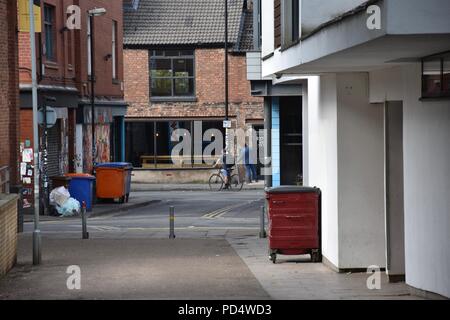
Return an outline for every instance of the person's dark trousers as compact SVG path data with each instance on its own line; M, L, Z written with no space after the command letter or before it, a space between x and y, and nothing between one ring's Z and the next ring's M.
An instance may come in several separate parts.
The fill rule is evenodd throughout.
M252 181L257 182L258 180L256 166L255 164L250 164L250 168L252 173Z
M253 164L247 164L245 165L246 173L246 177L248 182L257 181L257 179L256 166Z

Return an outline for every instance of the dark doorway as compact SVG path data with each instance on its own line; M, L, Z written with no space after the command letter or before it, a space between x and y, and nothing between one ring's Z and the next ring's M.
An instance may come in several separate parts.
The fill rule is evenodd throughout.
M391 102L386 102L385 111L385 126L386 174L386 215L385 219L386 223L387 269L387 273L391 282L404 281L405 277L405 254L404 231L404 204L403 149L403 105L402 101L393 101Z
M297 185L303 178L302 144L302 96L295 96L293 97L280 97L280 161L281 183L283 185Z

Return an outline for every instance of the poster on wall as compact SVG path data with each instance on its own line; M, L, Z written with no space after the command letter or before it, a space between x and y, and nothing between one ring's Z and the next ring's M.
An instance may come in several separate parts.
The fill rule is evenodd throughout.
M29 163L33 161L33 149L29 148L25 148L22 153L22 161L26 163Z

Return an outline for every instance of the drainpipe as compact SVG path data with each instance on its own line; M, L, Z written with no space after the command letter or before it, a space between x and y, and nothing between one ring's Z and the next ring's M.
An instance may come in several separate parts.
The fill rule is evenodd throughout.
M272 154L271 146L272 134L271 136L272 123L272 97L264 97L264 128L266 133L265 142L265 162L266 160L265 166L266 170L270 170L271 164L266 163ZM265 177L265 187L272 187L272 176L266 173L264 177Z
M125 162L125 139L126 141L125 132L125 118L123 115L121 118L121 133L120 131L121 139L121 155L120 153L121 162Z

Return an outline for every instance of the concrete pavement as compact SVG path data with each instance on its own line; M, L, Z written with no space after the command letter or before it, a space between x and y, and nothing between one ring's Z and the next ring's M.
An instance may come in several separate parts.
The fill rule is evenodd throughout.
M310 263L310 255L296 256L278 256L276 265L269 261L268 250L268 239L261 239L254 237L231 236L226 238L229 242L250 269L266 291L273 299L282 300L406 300L419 299L419 297L411 295L405 283L389 283L385 272L380 273L381 286L380 290L368 290L366 283L367 279L370 275L363 273L352 273L344 274L335 272L321 263Z
M244 263L224 239L92 239L88 240L44 238L43 264L34 268L31 264L31 236L21 236L20 243L18 264L4 279L0 280L0 299L166 299L218 299L269 299L269 297ZM80 266L81 273L81 290L69 290L66 284L68 277L67 268L72 265Z
M31 245L30 240L33 223L25 223L25 233L20 236L19 264L8 276L0 281L0 299L28 298L63 299L261 299L269 297L275 299L413 299L404 283L388 284L385 275L381 274L381 290L368 290L366 286L367 274L338 274L321 264L309 263L309 256L279 257L276 266L269 261L267 251L268 239L258 239L260 206L264 204L264 193L260 190L248 190L240 192L221 193L200 191L171 191L133 192L135 199L160 199L160 201L147 206L90 218L88 224L91 240L81 241L81 225L79 220L62 219L42 222L44 263L38 267L31 267ZM81 291L68 291L65 286L66 268L74 263L81 266L85 286ZM168 206L176 207L175 233L177 237L175 241L168 240Z
M369 275L364 273L350 274L338 274L320 263L309 263L309 256L280 256L276 265L269 261L267 251L267 239L258 239L253 232L242 230L229 230L224 234L191 231L177 236L176 240L168 240L166 232L151 233L139 231L120 234L113 232L93 233L88 241L64 234L43 237L43 264L33 268L31 258L31 234L20 235L18 264L0 283L0 299L175 299L188 300L197 299L238 300L261 299L292 300L354 300L358 299L375 300L410 300L419 298L410 294L404 283L389 284L385 275L381 273L381 290L369 290L365 284ZM81 290L68 290L66 284L68 278L67 267L77 265L81 270Z

